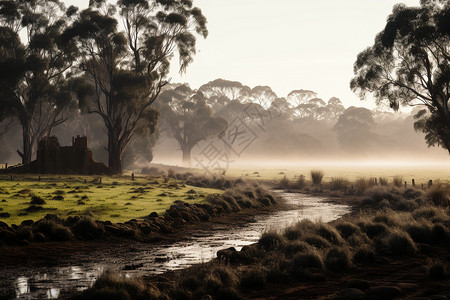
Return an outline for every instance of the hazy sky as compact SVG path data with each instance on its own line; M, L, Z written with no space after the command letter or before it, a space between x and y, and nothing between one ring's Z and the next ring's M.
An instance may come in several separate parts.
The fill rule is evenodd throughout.
M345 105L374 107L373 101L362 102L349 90L349 82L353 74L353 64L358 53L373 43L376 33L382 30L394 4L403 3L410 5L418 5L420 0L281 0L194 0L194 4L201 8L208 21L209 36L206 40L198 39L198 53L184 75L178 74L175 63L170 76L173 82L187 82L194 88L217 78L239 81L251 87L258 85L269 85L280 96L285 96L291 91L297 89L308 89L316 91L320 97L326 100L333 96L339 97ZM66 0L67 5L74 4L82 8L87 7L89 0Z

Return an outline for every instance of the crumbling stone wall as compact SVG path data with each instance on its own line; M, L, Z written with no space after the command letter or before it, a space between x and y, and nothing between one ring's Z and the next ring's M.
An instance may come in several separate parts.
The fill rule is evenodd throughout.
M75 174L93 175L94 174L113 174L113 171L102 163L98 163L93 160L92 152L88 146L87 136L72 138L72 146L60 146L60 145L56 136L52 136L50 137L46 137L39 142L36 161L32 163L32 168L34 172L41 173Z

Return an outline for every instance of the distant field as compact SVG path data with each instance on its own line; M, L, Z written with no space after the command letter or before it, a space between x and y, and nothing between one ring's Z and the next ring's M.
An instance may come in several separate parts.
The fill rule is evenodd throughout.
M37 176L25 176L14 176L12 182L9 176L0 176L0 216L0 220L8 224L18 224L27 219L37 220L49 213L65 217L73 215L91 215L94 219L122 222L132 219L146 216L154 211L161 215L176 199L191 203L202 203L208 194L221 193L222 191L213 189L193 187L171 178L166 182L165 178L159 177L137 177L133 182L130 177L102 177L101 184L97 177L83 176L56 176L42 175L40 182ZM35 204L33 209L31 202L34 195L44 200L45 204ZM35 197L35 201L41 201ZM11 217L6 217L8 213Z
M243 166L239 166L231 165L226 174L233 177L239 177L253 179L276 180L280 180L285 176L291 179L295 176L304 175L308 180L311 169L321 169L325 172L324 181L329 181L333 177L345 177L352 182L361 177L386 177L391 183L394 176L400 176L410 184L411 179L415 179L416 184L426 183L430 179L435 182L450 183L450 162L434 163L418 162L413 164L389 162L391 163L383 162L359 163L355 162L343 163L295 163L289 164L285 163L277 165L272 164L270 165L258 164Z

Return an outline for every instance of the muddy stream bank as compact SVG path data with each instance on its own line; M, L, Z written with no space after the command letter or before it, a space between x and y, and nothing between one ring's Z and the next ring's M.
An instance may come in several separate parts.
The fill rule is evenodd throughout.
M72 255L66 261L59 259L57 265L49 262L49 266L36 268L31 264L24 263L14 267L0 267L0 292L18 299L51 299L64 298L76 292L81 291L91 286L101 273L108 269L120 270L129 276L134 276L144 274L159 274L171 270L185 268L194 264L206 262L216 257L217 250L234 247L238 250L242 247L256 242L264 231L275 230L280 230L302 219L321 220L325 222L334 220L349 212L351 207L344 205L326 202L324 198L297 193L288 193L279 191L280 196L285 199L284 209L268 214L258 215L254 217L252 222L237 227L223 224L213 224L211 229L193 231L190 236L182 241L155 246L143 243L131 243L127 245L119 245L109 251L85 251Z

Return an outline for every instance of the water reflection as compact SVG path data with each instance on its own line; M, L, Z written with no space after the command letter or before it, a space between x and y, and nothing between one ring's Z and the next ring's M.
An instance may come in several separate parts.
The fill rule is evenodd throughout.
M228 229L217 223L212 231L197 231L189 240L153 248L145 244L132 245L137 249L133 252L118 250L114 257L106 256L97 257L89 256L82 257L79 261L84 261L83 265L69 265L56 268L49 268L38 272L32 269L26 270L27 276L17 277L17 270L0 270L0 273L4 272L5 278L18 278L13 282L17 299L50 299L65 298L77 291L81 291L91 286L99 276L107 269L118 269L126 272L126 276L132 276L142 274L157 274L176 269L184 268L194 264L205 262L214 258L218 250L230 247L234 247L239 250L244 246L255 243L263 232L271 230L279 231L292 224L302 219L320 220L327 222L338 218L350 211L349 206L327 203L318 198L300 194L288 193L281 193L288 205L287 210L267 215L255 217L255 222L246 225L238 228Z
M28 284L28 278L26 277L21 276L16 279L15 286L16 294L19 295L27 294L30 292L30 288Z

